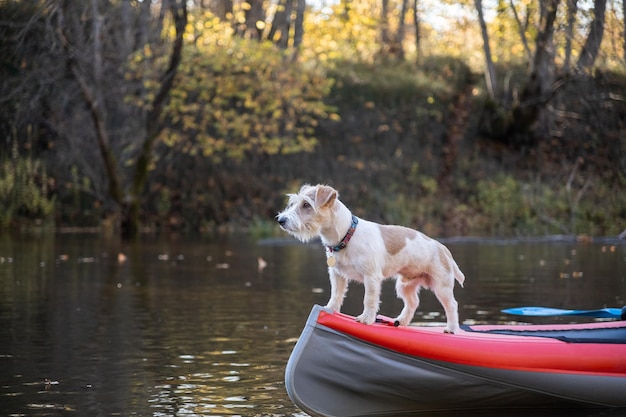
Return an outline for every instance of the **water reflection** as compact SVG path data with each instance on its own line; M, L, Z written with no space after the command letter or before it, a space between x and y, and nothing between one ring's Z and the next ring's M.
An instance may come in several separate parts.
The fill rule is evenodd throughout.
M132 245L86 236L41 237L13 240L0 236L0 408L7 415L47 416L66 413L75 415L202 416L304 416L286 396L283 380L286 361L313 304L325 304L329 293L323 251L316 245L258 243L245 238L195 241L148 241ZM523 243L519 244L447 242L467 278L466 287L455 291L461 307L461 319L467 322L501 322L515 319L499 313L501 308L523 305L545 305L568 308L595 308L624 305L626 296L626 248L625 244ZM443 322L442 309L433 296L425 292L416 320L431 322ZM401 310L401 302L395 298L392 282L384 284L381 313L394 316ZM343 311L356 315L362 310L362 286L352 285Z

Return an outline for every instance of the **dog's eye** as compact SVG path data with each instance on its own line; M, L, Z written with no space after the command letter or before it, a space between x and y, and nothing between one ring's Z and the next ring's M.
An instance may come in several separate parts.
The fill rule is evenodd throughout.
M311 207L311 206L308 202L303 202L302 207L302 208L307 209Z

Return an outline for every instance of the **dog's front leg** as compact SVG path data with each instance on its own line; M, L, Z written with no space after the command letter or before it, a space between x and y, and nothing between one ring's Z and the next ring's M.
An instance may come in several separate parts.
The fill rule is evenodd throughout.
M331 296L326 306L329 309L336 312L340 311L347 289L348 283L347 279L343 276L337 273L333 268L329 268L329 275L331 286Z
M365 276L364 279L364 287L365 291L364 298L364 308L363 313L356 318L357 321L366 324L371 324L375 322L376 316L379 308L381 288L382 283L378 278Z

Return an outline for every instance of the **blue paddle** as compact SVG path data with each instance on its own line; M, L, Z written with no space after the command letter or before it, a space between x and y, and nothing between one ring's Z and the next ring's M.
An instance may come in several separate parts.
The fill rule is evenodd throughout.
M621 318L622 320L626 320L626 307L621 308L607 308L592 310L571 310L543 307L520 307L516 308L512 308L501 310L503 312L509 314L527 316L566 316L570 315L575 316L582 316L598 318Z

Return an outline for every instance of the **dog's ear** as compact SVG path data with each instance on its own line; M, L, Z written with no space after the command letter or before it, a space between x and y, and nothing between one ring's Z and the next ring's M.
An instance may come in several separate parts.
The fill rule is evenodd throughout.
M315 200L315 204L317 208L325 207L326 206L330 207L338 196L338 192L332 187L323 185L318 185L316 191Z

